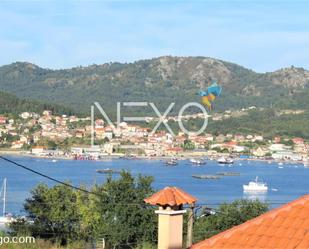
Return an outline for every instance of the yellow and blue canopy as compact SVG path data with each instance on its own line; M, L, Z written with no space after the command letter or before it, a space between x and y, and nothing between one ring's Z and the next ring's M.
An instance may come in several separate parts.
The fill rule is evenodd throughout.
M215 99L216 97L220 96L222 89L217 83L213 83L208 87L206 91L201 90L197 93L201 96L201 100L204 105L208 106L209 109L213 108L212 107L212 103Z

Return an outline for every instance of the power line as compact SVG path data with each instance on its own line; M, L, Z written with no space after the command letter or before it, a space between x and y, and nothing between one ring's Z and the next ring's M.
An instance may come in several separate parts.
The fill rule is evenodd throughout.
M33 173L60 184L71 188L85 193L102 197L102 195L98 193L93 192L70 184L56 179L45 174L39 172L21 164L2 156L0 156L0 160L1 159L21 168L22 168ZM211 206L218 206L222 204L227 204L229 203L221 202L216 202L218 201L212 202L207 203L197 203L196 207ZM148 204L134 203L123 203L125 204L118 203L114 203L114 205L135 205L148 206ZM277 202L268 200L264 203L269 204L271 205L274 204L285 204L288 202L284 202L278 201Z
M1 156L0 155L0 159L1 159L17 166L33 173L41 176L57 183L71 188L85 193L88 194L95 195L100 197L104 197L101 194L86 190L87 189L80 188L70 184L56 179L45 174L39 172L28 167L18 163L5 157ZM129 206L127 205L135 206L139 205L140 206L151 206L147 204L135 203L114 203L110 202L109 204L111 204L121 206Z
M60 184L71 188L88 194L91 194L100 196L99 194L74 186L65 182L61 181L49 176L32 169L29 168L14 161L2 156L0 156L0 160L1 159L17 166L33 173L41 176L55 182Z

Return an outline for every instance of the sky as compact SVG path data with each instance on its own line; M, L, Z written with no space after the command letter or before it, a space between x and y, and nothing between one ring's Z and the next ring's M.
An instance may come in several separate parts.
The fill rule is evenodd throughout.
M108 1L86 1L77 0L73 1L19 0L0 0L0 65L8 64L18 61L25 61L53 69L66 68L111 62L133 62L137 60L169 55L178 56L204 56L216 58L236 63L259 72L273 71L283 67L288 67L292 65L309 69L309 1L249 1L233 1L171 0L167 1L159 0L132 1L128 0Z

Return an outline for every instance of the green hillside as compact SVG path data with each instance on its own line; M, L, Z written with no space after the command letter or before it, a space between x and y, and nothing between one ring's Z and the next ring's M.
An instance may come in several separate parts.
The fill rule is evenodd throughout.
M0 90L11 93L23 98L30 98L52 103L60 103L80 112L89 112L90 105L97 100L109 113L115 113L117 102L132 101L141 101L154 102L161 111L165 110L170 102L175 102L174 114L184 103L200 100L196 94L198 90L206 88L214 78L223 86L222 96L215 101L215 111L246 107L253 105L261 107L294 108L300 108L309 109L309 73L305 69L292 67L271 73L260 74L235 64L206 57L178 57L166 56L147 60L142 60L132 63L107 63L100 65L95 65L58 70L44 69L29 63L15 63L0 67ZM131 112L143 114L148 113L152 109L145 109ZM128 112L128 108L123 108L123 113Z
M284 136L302 137L308 139L309 139L309 128L308 124L309 118L309 111L301 114L296 114L280 115L273 109L269 109L262 111L250 111L248 115L236 118L232 118L221 121L215 121L209 122L209 126L207 128L208 132L217 133L221 133L225 134L230 133L255 134L262 134L267 137L271 138L277 135Z
M59 114L65 114L70 115L76 113L68 108L61 105L44 103L39 101L24 99L19 98L14 95L0 91L0 113L2 114L6 113L13 114L19 114L22 112L32 112L41 113L45 110L50 110L54 112L52 113Z
M309 111L298 114L282 114L274 109L267 109L263 110L253 110L248 112L248 114L240 117L232 117L219 121L215 121L210 118L208 121L208 125L204 133L219 134L240 134L247 135L260 134L270 139L275 136L292 137L301 137L309 140L309 128L308 124L309 116ZM188 121L182 120L184 127L191 131L197 131L202 127L204 120L202 119L191 119ZM167 122L176 135L180 131L178 123L173 121ZM156 122L152 122L144 126L152 129L156 124ZM158 130L166 130L165 126L161 125Z

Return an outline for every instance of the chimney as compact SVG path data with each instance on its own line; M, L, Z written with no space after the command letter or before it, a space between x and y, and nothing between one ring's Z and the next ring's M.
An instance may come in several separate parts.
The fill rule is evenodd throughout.
M162 190L156 193L150 197L145 199L145 202L150 204L159 206L159 210L156 210L155 213L158 214L158 249L182 249L183 245L183 214L187 212L183 209L183 205L187 204L191 204L195 203L197 199L178 188L174 187L167 187Z

